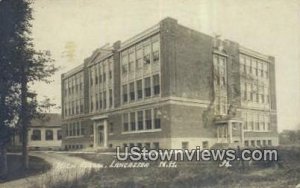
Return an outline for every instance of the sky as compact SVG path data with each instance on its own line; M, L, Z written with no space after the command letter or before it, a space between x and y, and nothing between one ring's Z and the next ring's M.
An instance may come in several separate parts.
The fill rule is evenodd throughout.
M123 41L158 23L162 19L169 17L177 19L180 24L196 30L213 36L217 34L223 39L229 39L237 42L246 47L275 57L276 65L276 80L278 119L278 125L279 131L286 129L300 129L300 4L300 0L172 0L35 0L33 6L33 36L36 49L50 51L56 64L61 69L50 79L54 80L51 84L35 83L32 89L36 90L40 99L44 96L49 97L52 101L60 106L61 100L61 74L81 64L85 58L89 57L95 49L108 43L112 44L118 40ZM57 108L52 112L60 112Z

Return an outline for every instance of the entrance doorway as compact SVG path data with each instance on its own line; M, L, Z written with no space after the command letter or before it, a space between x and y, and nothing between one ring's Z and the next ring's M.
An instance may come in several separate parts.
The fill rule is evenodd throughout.
M98 134L98 139L97 143L98 147L103 147L104 145L104 126L103 125L99 125L98 128L98 132L97 130Z

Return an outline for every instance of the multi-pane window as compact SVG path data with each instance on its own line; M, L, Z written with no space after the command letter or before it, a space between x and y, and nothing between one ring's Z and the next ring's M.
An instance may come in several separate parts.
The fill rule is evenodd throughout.
M135 112L131 112L130 115L130 127L131 129L129 130L134 131L136 130L136 118L135 120L136 115L135 117Z
M90 111L93 112L94 106L93 95L91 95L90 100L91 98L90 105Z
M91 68L95 69L95 83L97 86L98 82L98 72L96 68L95 67L95 66Z
M189 142L182 142L182 149L189 149Z
M151 81L150 77L148 77L144 79L144 89L145 97L150 97L151 95Z
M153 145L154 149L159 149L160 145L159 147L159 142L154 142Z
M144 129L143 116L143 111L139 111L137 112L138 126L138 130L143 130Z
M143 97L143 91L142 84L142 80L138 80L136 83L137 87L136 85L137 89L137 99L142 99Z
M129 130L128 121L128 113L124 113L123 116L123 131L125 131L125 132Z
M108 64L109 68L109 78L111 81L112 77L112 73L113 75L112 70L112 63L113 62L109 61L109 66Z
M136 69L138 70L142 68L143 66L143 53L142 48L138 48L140 49L137 49L136 54Z
M64 95L65 93L64 100L64 114L65 116L76 115L82 113L80 110L80 100L83 99L83 73L81 72L78 73L64 80Z
M156 129L160 129L161 127L161 121L159 111L158 109L154 109L154 128Z
M145 46L144 47L144 54L143 59L144 57L144 64L150 64L151 60L150 62L150 45L149 44Z
M127 129L123 129L123 131L137 131L137 132L141 131L150 130L161 129L161 126L160 113L158 109L147 109L145 110L141 110L136 112L124 113L122 117L123 121L123 126L126 125Z
M75 133L76 135L80 135L80 127L81 127L79 123L80 122L77 122L74 127L75 127Z
M112 89L109 89L109 106L112 107L113 105L113 94Z
M128 95L127 84L126 84L122 86L123 98L123 103L127 103L128 99Z
M133 72L134 70L134 64L135 66L134 61L134 52L131 52L129 55L129 72Z
M45 139L46 140L53 140L53 130L46 130L45 134L46 132Z
M145 117L146 129L152 129L152 110L150 109L146 110L145 111Z
M153 61L153 63L155 63L159 62L160 57L159 56L159 42L158 41L154 41L156 42L152 43L152 51L153 55L152 53Z
M99 95L99 107L101 110L103 106L102 97L102 92L100 92Z
M104 71L102 76L103 76L102 80L104 84L106 81L106 73Z
M122 58L122 73L125 74L128 72L128 56L126 55L125 54Z
M103 109L106 109L107 105L107 96L106 91L103 91Z
M96 110L99 110L99 103L98 98L98 94L96 94Z
M90 85L93 86L93 71L91 67L90 70Z
M160 94L160 87L159 74L155 75L153 77L153 91L154 95L156 95Z
M131 82L129 85L130 99L130 101L134 101L135 99L135 93L134 82Z

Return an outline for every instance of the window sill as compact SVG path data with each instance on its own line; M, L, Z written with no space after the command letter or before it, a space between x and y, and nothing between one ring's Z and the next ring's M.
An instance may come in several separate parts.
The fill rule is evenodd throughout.
M132 131L123 132L120 134L128 134L143 133L158 132L162 131L162 129L152 129L148 130L144 130Z
M67 136L64 138L81 138L85 136L81 135L79 136Z

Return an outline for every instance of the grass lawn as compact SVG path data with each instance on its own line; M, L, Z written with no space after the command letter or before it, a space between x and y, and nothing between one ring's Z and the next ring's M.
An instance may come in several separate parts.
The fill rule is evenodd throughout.
M150 167L146 168L105 168L98 171L94 171L80 179L78 184L72 184L72 187L133 187L137 188L141 187L173 187L175 188L188 187L186 188L195 187L268 187L275 188L280 187L284 188L293 187L300 183L300 152L299 148L283 149L282 147L279 152L280 163L273 163L257 162L243 169L239 163L232 163L233 166L229 168L219 167L219 162L187 162L177 162L177 168L159 168L156 162L151 163ZM71 154L94 162L98 162L104 164L109 165L115 158L111 155L97 153L99 154Z
M29 156L29 162L30 166L28 170L23 170L22 168L21 155L16 155L10 154L7 156L8 164L8 175L4 181L9 181L23 178L45 172L51 168L51 165L44 160L40 158L33 156Z

